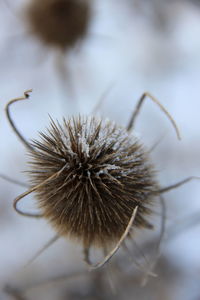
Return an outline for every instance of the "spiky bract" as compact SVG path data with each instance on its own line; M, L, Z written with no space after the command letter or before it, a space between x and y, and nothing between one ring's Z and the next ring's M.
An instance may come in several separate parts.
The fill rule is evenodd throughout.
M64 119L62 125L51 121L51 125L46 134L40 133L41 141L32 141L36 151L31 152L31 167L30 174L32 186L38 185L49 178L51 178L36 190L36 194L40 208L46 217L60 235L67 235L76 238L86 246L95 245L102 247L117 241L125 230L135 207L139 207L134 223L135 227L152 228L145 218L150 212L149 206L153 197L152 191L156 190L157 185L154 179L154 171L143 148L137 140L124 129L108 121L102 121L95 118L79 117L68 120Z
M26 10L26 18L31 30L34 35L41 39L41 41L48 45L55 46L66 49L67 48L72 47L81 39L86 35L88 29L90 16L90 9L89 5L86 1L76 0L32 0L28 6Z

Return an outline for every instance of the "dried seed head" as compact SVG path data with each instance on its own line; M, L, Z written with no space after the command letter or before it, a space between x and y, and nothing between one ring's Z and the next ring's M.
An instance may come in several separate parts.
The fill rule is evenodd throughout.
M36 151L31 151L30 171L31 185L34 186L40 184L49 178L51 178L36 190L36 196L38 200L39 206L47 220L52 224L60 235L68 235L81 241L85 246L92 245L103 247L119 240L129 223L134 208L138 205L138 211L134 223L136 227L148 228L152 227L145 218L151 211L149 206L152 200L152 191L156 190L157 184L154 178L154 172L146 154L137 139L122 128L109 121L102 121L95 118L84 118L79 116L68 121L64 119L62 125L56 124L52 121L47 133L40 133L41 141L32 141Z
M90 9L89 5L86 1L76 0L32 0L28 6L26 10L26 15L27 21L30 27L31 32L36 36L43 42L48 45L66 49L67 48L72 47L81 39L86 35L88 29L90 16Z

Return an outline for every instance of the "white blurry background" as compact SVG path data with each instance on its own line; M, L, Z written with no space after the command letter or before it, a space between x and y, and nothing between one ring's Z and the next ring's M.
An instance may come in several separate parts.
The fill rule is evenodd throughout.
M158 172L158 177L162 186L169 185L191 175L200 176L200 98L199 94L200 76L200 5L199 1L113 0L90 1L93 5L93 17L88 37L82 43L78 49L67 54L64 62L73 85L71 90L65 88L55 65L56 51L47 48L29 34L23 21L22 10L27 1L20 0L10 3L10 9L2 0L0 6L0 172L16 179L26 182L26 175L22 171L27 169L26 151L11 129L5 116L4 108L8 100L22 95L25 89L34 88L30 100L14 104L11 108L16 125L27 139L36 138L39 131L44 129L49 123L49 115L58 119L70 116L72 112L90 114L102 95L108 90L99 111L103 117L107 117L122 125L126 126L137 100L144 91L148 91L158 99L174 117L181 132L182 140L177 140L173 129L164 114L148 99L145 104L137 121L136 133L147 147L151 147L164 134L164 138L151 155ZM24 267L28 261L55 233L45 221L26 218L16 214L12 207L12 200L25 189L0 179L0 287L8 283L21 286L72 270L84 269L80 245L66 240L60 240L39 257L33 264ZM92 285L90 275L81 283L76 280L34 290L27 292L25 299L113 299L162 299L167 299L196 300L200 299L200 243L199 238L200 226L195 226L189 230L185 230L173 240L163 243L162 253L166 264L158 271L159 279L151 279L147 286L141 289L138 285L130 281L129 291L123 293L123 284L120 289L121 294L113 295L108 284L104 288L109 290L108 295L88 295L88 286ZM185 217L200 212L200 182L194 181L165 195L168 221L173 226L184 224ZM23 208L34 209L34 196L28 196L21 204ZM13 299L1 291L0 299ZM169 269L172 275L166 276L165 269Z

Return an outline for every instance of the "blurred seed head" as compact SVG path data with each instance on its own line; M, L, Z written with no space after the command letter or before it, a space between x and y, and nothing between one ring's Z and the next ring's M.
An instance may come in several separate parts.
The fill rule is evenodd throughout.
M138 140L122 128L109 121L103 121L96 118L80 117L67 120L63 119L63 125L52 121L47 133L40 133L41 141L32 141L36 151L31 151L30 169L29 173L32 186L40 184L52 176L54 176L35 191L39 206L47 220L51 223L58 233L63 236L69 236L82 242L84 246L93 245L100 247L104 247L119 240L129 222L135 207L139 207L134 226L140 228L152 228L151 224L146 220L146 216L151 213L150 207L153 199L152 192L156 190L157 184L154 178L154 171L144 150Z
M27 6L25 11L26 19L32 33L37 37L45 44L49 46L54 46L59 48L66 49L72 47L80 40L86 35L89 26L90 14L90 7L88 2L83 0L32 0Z

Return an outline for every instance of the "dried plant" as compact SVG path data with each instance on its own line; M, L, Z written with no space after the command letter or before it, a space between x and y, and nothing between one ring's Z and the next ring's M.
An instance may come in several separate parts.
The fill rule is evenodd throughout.
M68 109L74 112L77 108L77 98L75 95L76 87L74 81L75 79L73 74L74 66L71 65L71 54L75 53L77 55L81 53L79 51L83 43L87 43L87 38L91 33L89 32L93 13L93 1L87 0L32 0L25 2L19 8L19 12L15 10L9 0L3 0L7 6L7 7L20 22L23 28L23 38L32 40L33 45L39 44L39 62L43 61L48 55L53 54L53 71L55 71L60 82L59 83L61 90L64 90L64 94L69 96L63 100L64 107L69 101Z
M43 215L55 228L59 235L70 236L82 242L85 248L95 245L106 248L120 239L126 228L134 209L138 205L138 211L133 224L137 227L153 228L145 218L150 212L149 206L152 201L152 191L158 190L152 167L143 148L137 140L125 130L108 121L98 120L94 117L86 118L80 116L66 121L64 118L62 126L52 120L47 134L41 133L41 141L34 141L31 145L34 149L31 153L30 167L31 187L39 186L35 191L39 206Z
M29 97L29 89L22 97L11 100L6 107L7 117L14 131L27 148L30 157L28 174L30 181L30 188L14 200L14 209L22 215L36 218L45 217L57 232L56 236L45 245L36 255L33 259L60 237L70 237L79 241L84 249L84 259L91 269L96 269L101 267L110 260L122 244L130 256L129 250L125 244L126 237L134 237L135 229L150 228L154 226L149 223L148 216L152 214L152 208L155 204L155 198L159 197L162 207L162 220L159 238L156 242L156 256L147 270L143 270L143 266L134 261L137 267L144 272L142 284L144 285L149 275L154 276L153 270L160 254L160 245L165 229L165 212L162 194L183 184L195 178L193 176L165 188L161 188L155 177L155 170L150 161L149 154L131 132L143 102L147 97L157 104L170 120L180 139L180 135L178 129L173 119L163 106L149 93L145 93L141 96L126 129L108 120L103 120L93 116L87 117L73 117L69 120L63 119L62 123L50 120L50 125L45 132L40 132L40 139L34 140L29 144L16 127L10 115L10 105L17 101L24 100ZM20 210L17 205L20 200L34 191L41 214L36 214ZM106 255L99 263L93 265L90 259L90 250L92 246L102 249ZM28 287L14 289L10 288L6 290L15 297L22 295L30 288L37 287L37 283ZM72 275L53 277L43 283L55 281Z
M55 46L64 50L72 47L87 34L88 29L89 25L90 15L90 6L88 2L83 0L42 0L44 1L36 0L32 0L27 6L25 10L25 14L27 23L30 28L31 33L41 40L45 44L49 46Z
M33 217L45 217L55 228L57 235L49 242L48 246L61 236L69 236L81 242L84 248L85 260L90 265L89 250L91 246L97 246L106 251L111 245L116 244L101 262L91 267L96 268L102 266L114 255L126 238L134 228L153 228L146 217L150 214L155 197L159 196L162 202L161 194L190 180L189 178L174 185L161 189L155 178L155 171L145 150L141 144L131 133L136 118L144 101L147 97L157 104L167 116L176 130L178 138L180 138L178 129L173 119L162 105L152 96L148 93L144 93L140 99L126 129L119 126L107 120L100 120L95 117L75 117L68 120L63 119L63 123L55 123L51 118L51 123L46 133L40 133L40 140L34 140L31 144L27 142L15 126L10 114L9 108L11 104L29 97L30 90L25 92L23 97L11 100L6 107L7 117L14 131L28 149L30 156L30 164L29 176L31 185L30 189L15 199L14 206L17 212L23 215ZM33 214L22 211L16 206L20 200L34 191L42 214ZM164 231L164 221L163 221L160 240Z

